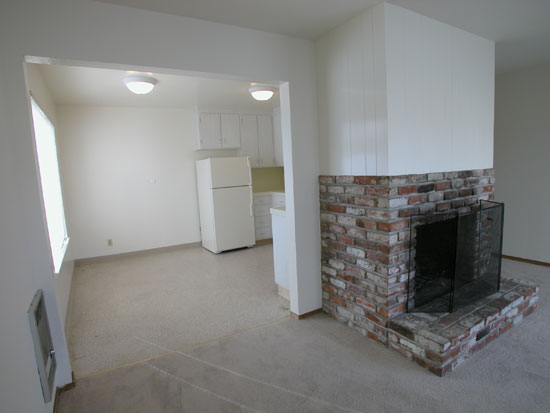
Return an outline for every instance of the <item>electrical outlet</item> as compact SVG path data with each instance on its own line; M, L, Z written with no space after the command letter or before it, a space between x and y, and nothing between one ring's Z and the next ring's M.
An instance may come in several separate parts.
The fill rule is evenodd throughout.
M113 246L113 241L112 239L108 239L107 242L108 246Z

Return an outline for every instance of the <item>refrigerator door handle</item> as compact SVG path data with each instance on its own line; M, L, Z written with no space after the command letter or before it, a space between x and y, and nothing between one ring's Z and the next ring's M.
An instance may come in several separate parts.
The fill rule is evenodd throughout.
M250 216L252 217L254 216L253 205L253 195L252 186L249 187L250 193Z

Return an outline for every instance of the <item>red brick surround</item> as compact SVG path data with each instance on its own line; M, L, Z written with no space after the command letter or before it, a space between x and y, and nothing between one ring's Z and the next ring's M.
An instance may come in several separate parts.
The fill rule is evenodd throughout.
M386 344L388 340L388 320L405 312L407 280L408 276L409 216L453 209L465 212L478 208L479 199L493 200L494 169L477 170L397 176L323 176L319 177L321 218L323 308L325 312L374 339Z
M513 280L503 280L500 292L450 314L405 313L407 293L409 255L409 216L454 210L463 213L478 209L480 200L493 200L494 169L476 170L397 176L323 176L319 177L321 218L323 310L336 319L347 324L367 336L390 347L439 375L443 375L456 368L467 358L514 325L536 308L538 289L535 285Z

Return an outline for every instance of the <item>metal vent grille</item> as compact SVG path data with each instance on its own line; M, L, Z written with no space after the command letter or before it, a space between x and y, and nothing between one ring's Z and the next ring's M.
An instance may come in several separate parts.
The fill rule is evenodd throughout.
M47 404L52 398L56 367L56 361L46 309L42 290L38 290L34 296L27 312L30 324L30 328L33 341L37 364L37 368L41 383L44 400Z

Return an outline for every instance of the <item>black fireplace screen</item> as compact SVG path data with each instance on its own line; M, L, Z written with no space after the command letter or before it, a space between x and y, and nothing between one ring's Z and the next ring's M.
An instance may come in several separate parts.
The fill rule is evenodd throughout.
M456 211L423 215L415 215L410 218L411 240L409 252L408 305L408 312L451 312L459 308L477 301L500 290L500 282L504 204L488 201L480 201L479 208L475 211L460 214Z

